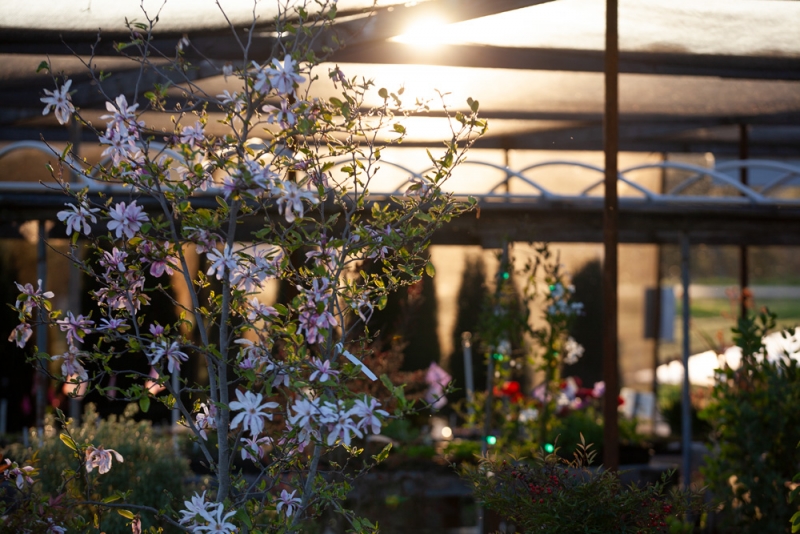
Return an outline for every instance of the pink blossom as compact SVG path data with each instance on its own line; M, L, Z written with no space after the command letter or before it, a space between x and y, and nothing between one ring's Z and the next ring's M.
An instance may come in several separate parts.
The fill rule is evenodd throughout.
M332 378L336 377L340 372L330 368L331 363L329 360L325 360L324 362L317 358L312 358L312 364L316 370L312 372L309 378L310 381L314 381L318 378L319 382L325 382Z
M202 143L204 140L204 127L198 120L194 126L185 126L181 132L180 142L188 145L194 148L196 144Z
M282 95L294 94L295 90L293 85L305 82L305 78L295 73L296 63L289 54L286 54L282 65L276 57L272 61L273 67L267 69L266 72L269 79L270 86Z
M137 205L135 199L130 205L126 205L125 202L120 202L108 212L112 220L107 224L109 231L115 232L117 238L121 238L124 234L128 239L132 239L137 231L141 230L142 224L149 220L148 216L143 212L143 208Z
M257 440L253 438L242 437L240 441L244 443L241 447L241 454L242 460L250 460L254 462L258 462L263 454L262 449L262 444L267 445L271 443L272 439L266 436Z
M119 453L112 449L105 450L102 446L96 448L90 445L85 452L85 465L87 473L90 473L96 466L100 474L105 474L110 470L112 463L112 452L117 461L121 463L124 461L122 456Z
M151 365L155 366L163 357L167 357L167 364L170 374L180 370L180 363L188 360L188 355L179 350L180 346L178 342L173 341L168 347L166 341L152 342L147 355Z
M88 380L88 375L78 358L86 354L73 345L66 352L60 355L51 356L51 360L56 361L60 359L63 360L61 367L61 371L64 378L75 377L84 382Z
M56 321L59 326L60 330L66 332L67 342L70 344L82 341L85 334L90 333L94 321L93 321L82 315L74 316L71 311L67 313L65 318Z
M217 413L216 406L212 404L201 403L200 406L201 411L196 416L195 423L198 433L203 440L207 440L207 430L216 430L216 417Z
M12 331L8 339L9 342L14 342L18 347L23 348L26 344L32 335L32 329L29 324L23 322L15 327Z
M42 280L38 279L38 289L34 289L30 282L24 285L14 282L21 294L15 304L15 309L20 310L20 304L22 304L22 313L28 315L37 305L36 300L40 298L49 299L54 298L54 293L50 291L44 292L42 286Z
M5 477L9 479L14 479L18 489L22 489L25 483L31 485L35 482L30 475L36 472L32 466L25 466L20 468L16 462L11 462L11 460L6 457L5 462L8 466L4 472Z
M127 268L124 262L128 256L127 252L119 250L116 246L110 251L103 251L103 257L99 260L100 265L106 268L106 277L110 276L111 271L117 271L121 273L126 272Z
M285 508L284 512L287 517L291 517L297 508L298 510L302 501L299 497L295 497L296 489L290 493L283 489L276 505L276 510L279 514L283 508Z
M91 233L91 227L89 223L96 223L97 219L93 214L101 210L98 208L89 208L84 202L78 205L66 203L68 210L63 210L57 213L58 220L67 223L66 233L69 237L74 232L82 233L88 237Z
M371 429L372 433L376 435L380 433L381 425L381 421L378 415L385 417L389 416L388 412L378 409L381 405L375 398L365 396L363 400L359 399L356 400L352 409L353 415L362 418L358 425L359 428L364 430Z

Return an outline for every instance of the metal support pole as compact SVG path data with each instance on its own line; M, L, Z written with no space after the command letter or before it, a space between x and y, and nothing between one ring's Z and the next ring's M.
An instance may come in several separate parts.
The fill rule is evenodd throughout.
M617 192L619 115L618 102L618 0L606 0L605 85L604 136L605 160L605 191L603 224L604 244L603 285L603 377L605 382L604 409L604 464L607 469L616 470L619 464L619 441L617 400L619 391L618 364L618 196Z
M39 220L38 225L37 254L37 277L41 282L42 291L45 292L47 285L47 252L45 239L46 235L45 224L45 220ZM46 403L46 391L48 384L48 379L43 370L35 374L36 398L36 418L35 423L40 435L43 427L43 422ZM38 324L36 328L36 343L39 353L45 352L49 349L47 345L48 337L47 326L43 324L46 318L45 311L39 308L38 315ZM47 366L47 359L40 359L40 366Z
M80 244L71 251L75 261L70 263L69 274L68 307L75 315L81 313L82 293L82 273L76 262L81 259ZM81 124L73 116L69 125L70 141L72 145L72 154L76 161L80 161ZM73 420L75 424L79 424L82 412L82 398L69 398L68 402L69 406L69 418ZM72 170L69 175L71 183L76 184L78 181L77 171Z
M662 247L661 243L657 243L656 260L656 277L654 301L654 320L653 331L654 335L653 356L653 379L652 383L653 403L651 414L652 426L652 432L655 436L658 414L658 391L659 387L657 374L660 363L659 351L660 346L662 315L662 279L663 275L662 262ZM663 194L666 188L666 167L662 167L660 171L660 186L659 193ZM666 162L668 158L666 154L662 154L662 161Z
M682 356L684 372L682 394L682 474L684 488L688 488L691 481L691 445L692 441L691 428L691 408L689 366L690 344L690 299L689 295L690 277L690 246L688 234L682 233L680 242L681 250L681 273L683 294L682 299L682 324L683 346Z
M466 397L468 404L468 412L470 416L474 416L474 408L473 404L474 400L474 390L473 363L471 339L471 332L463 332L461 337L462 341L462 350L464 359L465 373L465 379Z
M741 300L740 305L740 316L745 317L747 313L747 303L746 294L749 287L749 273L748 250L746 245L740 245L740 296ZM743 161L749 159L749 143L748 126L745 124L739 124L739 131L740 135L739 142L739 159ZM745 167L740 167L740 180L743 185L748 185L748 169Z

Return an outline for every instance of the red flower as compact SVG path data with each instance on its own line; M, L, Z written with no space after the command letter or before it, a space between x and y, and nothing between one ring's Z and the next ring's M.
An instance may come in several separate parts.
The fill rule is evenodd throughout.
M500 387L495 386L493 391L495 396L502 397L508 397L511 402L516 403L523 399L523 395L518 381L507 381Z

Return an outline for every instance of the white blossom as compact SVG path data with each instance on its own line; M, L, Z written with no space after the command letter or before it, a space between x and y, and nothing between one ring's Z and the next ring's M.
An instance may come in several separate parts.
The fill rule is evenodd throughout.
M71 96L69 92L72 80L69 80L60 87L53 91L45 89L44 91L47 96L40 98L40 101L46 104L42 114L47 116L52 106L57 120L62 125L67 123L75 109L71 101Z
M274 402L267 402L262 404L263 396L259 393L257 394L247 391L243 394L240 390L236 390L236 394L238 401L234 401L229 404L231 411L240 411L230 423L231 428L235 428L241 424L245 430L249 431L254 438L263 432L264 425L264 419L272 420L272 414L263 412L263 410L277 408L278 404Z
M99 208L89 208L84 202L78 205L66 203L68 210L63 210L57 213L57 217L59 221L65 222L67 226L66 233L69 236L76 232L89 236L91 232L91 227L89 223L96 223L97 219L93 214L99 211Z

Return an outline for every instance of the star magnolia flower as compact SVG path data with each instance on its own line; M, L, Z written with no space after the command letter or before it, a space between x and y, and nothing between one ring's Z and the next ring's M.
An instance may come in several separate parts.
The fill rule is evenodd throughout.
M87 473L90 473L96 466L100 474L105 474L110 470L112 463L112 453L118 462L122 463L124 461L122 456L119 453L112 449L106 450L102 447L96 448L89 446L86 451L85 456L85 464Z
M310 381L314 381L318 378L319 382L325 382L339 374L339 371L330 369L330 360L323 361L317 358L312 359L312 363L316 370L312 372L309 378Z
M75 109L71 101L71 96L69 92L72 80L68 80L60 89L58 88L54 91L50 91L46 89L44 91L47 96L40 98L40 101L46 104L42 114L47 116L52 106L57 120L62 125L67 123Z
M264 409L273 409L278 407L278 404L274 402L268 402L261 404L263 397L260 393L256 395L247 390L244 394L239 390L235 390L238 401L234 401L229 404L231 410L240 411L230 423L231 428L235 428L241 423L244 429L249 431L254 438L262 432L264 427L264 419L272 420L272 414L263 412Z
M198 433L202 438L204 440L208 440L206 430L216 430L216 407L212 404L206 405L205 403L201 403L200 407L202 411L196 415L195 423Z
M181 132L180 142L188 145L194 148L197 143L202 143L204 140L204 129L202 124L198 121L197 121L194 126L185 126Z
M296 67L296 63L289 54L285 55L283 66L277 58L273 58L272 63L274 67L267 69L267 73L271 87L275 89L280 94L288 95L289 94L294 94L294 83L299 84L305 82L305 78L299 75L295 71Z
M265 436L257 440L251 438L243 437L239 440L244 443L241 448L241 454L242 460L250 460L254 462L258 462L262 453L262 444L270 444L273 440L269 437Z
M185 509L179 512L182 516L179 520L179 524L185 524L189 522L193 522L197 516L203 516L208 511L218 507L215 503L206 502L205 498L206 492L204 491L200 496L196 492L190 501L184 501L184 505Z
M91 227L89 223L96 223L97 219L93 214L99 211L99 208L89 208L83 202L79 205L66 203L65 205L70 209L58 212L57 215L58 220L67 223L66 235L70 236L75 232L81 233L81 228L84 235L89 236L91 232Z
M7 479L15 479L15 483L18 489L22 489L25 483L32 485L34 482L30 475L35 473L35 469L30 466L25 466L20 468L16 462L12 462L7 457L5 460L7 467L4 473Z
M24 348L26 344L32 335L32 329L29 324L25 323L21 323L15 327L12 331L8 339L9 342L13 342L20 348Z
M23 306L22 312L27 315L37 306L35 299L41 297L41 298L50 299L54 297L54 293L50 291L43 292L42 284L42 280L38 279L38 289L34 289L32 285L28 283L21 285L15 281L15 284L21 293L20 297L25 297L20 300L19 297L15 304L15 308L20 309L20 304L24 305Z
M129 206L124 202L119 203L108 212L112 220L107 223L109 231L115 232L117 238L122 238L123 235L131 240L137 232L141 229L142 224L149 220L148 216L143 212L143 208L137 205L135 199Z
M155 366L160 361L162 357L166 356L168 363L168 369L170 373L174 373L180 369L180 363L188 360L188 355L183 352L178 350L180 346L178 342L172 342L168 347L166 341L162 341L157 343L151 343L148 356L151 365Z
M364 437L356 424L352 419L353 411L344 409L344 403L340 400L336 404L329 402L325 402L320 410L321 414L319 419L321 423L328 425L328 436L326 442L331 447L339 438L343 441L345 445L350 446L352 438L351 434L360 437Z
M47 529L44 534L67 534L67 530L64 527L54 524L53 519L48 517L47 520ZM135 534L137 533L132 533Z
M305 199L315 205L319 203L316 193L312 191L303 191L296 183L289 181L283 181L278 188L279 192L278 204L279 209L283 209L286 220L290 223L295 222L296 216L303 217L304 211L302 200Z
M278 500L276 510L279 514L284 507L285 509L284 514L290 518L302 502L301 498L293 496L296 494L296 490L290 493L285 490L282 490L281 495Z
M69 377L77 377L80 381L84 382L88 380L88 375L78 358L81 355L85 355L77 348L73 344L65 354L52 356L51 360L55 361L59 359L63 360L61 367L62 374L65 379Z
M234 516L236 512L229 512L223 516L224 510L223 504L219 503L214 511L214 508L209 512L203 511L200 516L209 523L207 525L195 527L194 533L205 532L211 534L230 534L238 530L234 524L227 522L228 519Z
M60 330L66 332L67 341L70 345L76 342L81 342L84 335L90 332L95 322L79 314L76 318L71 312L67 312L66 318L55 321L59 326Z
M208 253L207 257L212 263L206 274L209 276L215 275L218 280L222 280L226 273L235 270L237 266L237 261L231 250L230 246L226 245L221 253L218 249L213 249Z
M369 429L376 435L380 433L381 425L381 420L376 416L389 417L388 412L377 408L382 405L376 399L366 396L361 400L356 400L352 411L355 416L362 418L358 425L359 428L365 430Z

